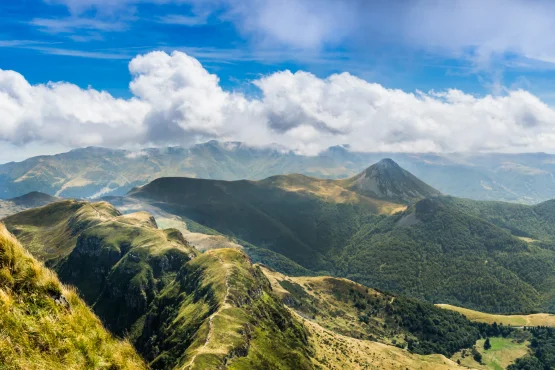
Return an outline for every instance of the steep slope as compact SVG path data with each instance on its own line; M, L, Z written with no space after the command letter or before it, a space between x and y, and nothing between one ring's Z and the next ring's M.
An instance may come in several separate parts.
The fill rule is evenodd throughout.
M152 217L146 213L138 213L123 215L107 203L90 203L79 201L63 201L23 212L5 219L5 223L9 230L16 234L23 245L37 257L53 266L63 281L77 287L85 299L111 330L121 335L145 314L150 303L182 266L187 261L196 256L196 251L190 247L177 230L159 230Z
M64 201L21 213L5 219L8 227L16 231L35 254L53 263L61 279L76 286L85 299L108 327L117 334L127 336L154 369L171 369L175 368L210 369L224 364L231 369L262 369L271 368L310 369L309 350L304 329L272 295L268 283L242 252L234 249L218 249L199 256L178 231L173 229L159 230L150 214L142 213L122 215L107 203L92 203L73 201ZM269 338L280 340L280 346L274 346Z
M329 202L308 192L286 190L275 184L278 179L272 178L259 182L240 181L232 182L183 178L162 178L130 193L131 197L145 201L166 211L186 218L227 235L284 255L306 267L317 269L327 269L324 257L328 250L339 247L365 222L383 209L387 210L398 209L399 204L381 208L382 202Z
M381 199L398 202L403 204L410 203L421 199L440 195L440 192L425 183L407 171L403 169L391 159L386 158L371 166L358 175L346 180L340 182L344 187L371 198Z
M120 334L125 333L153 369L335 369L339 364L346 369L363 369L376 364L386 369L417 366L425 369L458 368L456 364L439 355L419 355L391 346L339 334L335 328L325 329L317 322L307 322L282 304L282 300L259 266L255 266L240 249L215 249L199 255L171 230L158 230L151 217L144 213L121 215L107 204L67 201L46 206L39 210L26 211L11 218L20 224L10 224L33 243L36 252L43 256L63 254L55 266L63 280L74 283L107 325ZM41 237L52 226L37 215L56 214L57 226L71 227L76 224L66 220L79 219L78 225L86 225L70 231L76 236L72 247L58 238L40 245ZM397 324L392 321L381 329L381 333L394 333ZM414 342L413 352L432 353L439 349L419 350L425 348ZM64 254L54 251L60 241ZM457 314L444 311L446 315L462 318ZM467 333L471 336L477 333L472 329ZM320 294L330 296L323 288ZM40 248L49 251L40 253Z
M175 279L160 295L151 307L145 319L146 324L141 332L134 333L137 346L155 369L180 368L189 369L212 369L216 368L237 369L311 369L310 356L312 351L307 341L307 333L301 324L289 313L272 293L270 285L258 268L254 267L243 253L235 249L219 249L210 251L187 263Z
M78 296L74 291L61 285L54 273L48 270L27 253L0 223L0 367L12 369L79 369L86 368L109 369L146 369L145 365L129 343L117 340L105 330L100 322Z
M27 210L5 218L4 222L10 231L15 234L23 245L38 258L51 266L55 264L68 255L74 248L80 231L115 217L119 216L119 212L107 203L90 203L72 200L66 200L38 208Z

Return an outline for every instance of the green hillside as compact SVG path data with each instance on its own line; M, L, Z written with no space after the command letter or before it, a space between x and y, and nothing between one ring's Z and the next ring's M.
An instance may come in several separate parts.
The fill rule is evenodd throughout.
M525 312L549 309L553 304L553 270L555 255L552 251L529 245L483 219L468 215L443 203L441 198L421 201L402 214L389 217L378 223L365 225L340 253L330 257L335 259L336 275L345 276L369 286L373 286L435 303L448 303L469 308L498 313Z
M74 290L61 285L54 273L47 269L28 254L0 223L0 368L25 370L38 369L146 369L146 366L128 342L118 340L106 331L99 320L89 309Z
M163 178L155 181L132 193L133 197L147 200L168 212L179 215L230 236L281 254L308 268L316 269L326 269L330 267L326 263L324 256L329 250L340 247L364 224L377 217L383 202L373 202L368 198L368 203L327 201L323 198L312 193L287 190L281 187L282 183L278 177L258 182L241 181L229 182L182 178ZM387 211L401 206L387 202Z
M266 256L258 251L265 249L278 253L316 273L346 277L366 285L434 303L446 303L494 313L523 313L555 310L555 250L549 240L552 211L549 202L536 206L510 205L507 210L526 210L527 214L508 213L505 224L471 208L473 202L440 196L398 166L386 161L369 169L373 179L367 187L357 187L363 174L349 181L321 180L299 175L279 176L256 182L248 181L229 182L180 178L162 178L131 192L128 197L146 202L257 247L253 255L261 262L280 269L270 254ZM546 242L529 244L509 233L517 226L530 232L512 233L519 236L546 237ZM432 198L422 200L406 208L406 203L412 193L418 199L426 194ZM363 190L373 188L390 197L389 201L371 198L379 194ZM486 208L491 214L503 217L503 213ZM401 186L391 179L401 179ZM481 206L489 202L476 202ZM542 230L534 235L532 230Z
M469 352L487 336L495 343L510 343L537 335L510 328L471 322L458 313L438 308L431 304L369 288L345 279L329 277L291 277L252 263L241 249L211 249L202 254L195 250L177 230L159 230L153 217L143 211L122 215L107 203L64 201L20 213L7 219L8 225L33 247L35 253L51 263L65 283L73 283L103 322L118 335L125 335L152 369L354 369L377 368L388 369L460 369L453 358ZM498 228L480 219L480 224L472 225L476 218L456 211L441 203L442 197L418 202L401 214L374 216L373 230L365 230L368 236L412 228L418 236L416 227L441 220L447 224L465 222L463 229L472 226L471 234L498 233ZM540 342L519 342L519 353L501 359L508 364L525 355L529 344L532 351L550 343L548 338ZM502 231L505 252L529 245ZM550 361L539 350L521 361ZM483 357L494 363L503 352L486 352ZM474 249L484 242L476 236ZM459 235L446 233L449 238L458 239ZM369 264L364 255L357 258ZM53 215L48 223L45 215Z
M448 197L444 202L454 205L464 212L478 216L502 228L506 229L514 235L522 237L550 242L555 240L555 200L551 200L535 205L530 205L516 204L504 202L486 201L478 201L467 199Z
M92 203L73 201L63 201L20 213L5 220L8 227L17 232L26 246L39 257L52 263L63 282L74 284L107 327L119 335L126 335L154 369L180 368L186 365L193 369L211 369L224 363L231 369L312 368L309 359L310 350L304 329L272 294L269 284L260 272L241 251L232 249L218 249L199 256L178 231L158 229L152 217L145 213L122 215L107 203ZM278 347L272 343L278 339Z

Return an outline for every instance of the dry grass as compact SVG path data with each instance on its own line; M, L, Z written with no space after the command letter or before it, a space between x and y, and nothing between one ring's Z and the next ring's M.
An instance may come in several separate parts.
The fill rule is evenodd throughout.
M453 361L441 355L433 355L425 356L412 354L405 350L395 347L376 342L365 340L360 340L338 334L323 328L316 323L304 319L297 315L298 319L302 321L310 335L309 339L316 352L312 362L321 369L330 370L360 370L365 369L399 370L412 369L431 370L464 369Z
M350 203L365 204L377 209L377 214L392 214L403 211L408 207L403 205L385 201L369 198L358 194L341 186L341 182L334 180L317 179L302 175L294 174L295 175L280 176L275 179L275 185L279 188L286 191L304 193L321 198L327 202L336 203Z
M438 304L437 306L442 308L459 312L467 317L470 321L481 322L491 324L496 323L505 325L518 327L523 326L546 326L555 327L555 315L545 313L525 315L506 315L490 314L459 307L446 304Z
M72 289L62 286L54 273L47 269L27 253L12 235L0 223L0 369L7 369L93 369L142 369L147 368L128 342L115 339L103 327L101 323Z

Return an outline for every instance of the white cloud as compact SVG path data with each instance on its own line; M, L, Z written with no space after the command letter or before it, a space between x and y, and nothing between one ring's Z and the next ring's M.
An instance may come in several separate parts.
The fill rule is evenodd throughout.
M475 96L456 90L408 93L365 81L347 73L335 74L323 79L306 72L277 72L252 82L261 90L260 99L222 90L217 76L206 71L199 61L181 52L154 52L134 58L129 66L133 78L130 87L133 97L129 99L116 99L106 92L81 88L68 83L49 83L45 85L31 85L17 72L0 70L0 140L16 145L33 144L73 147L92 145L115 147L185 144L212 139L243 141L251 145L268 145L273 142L301 152L313 154L335 144L348 144L357 151L555 151L555 111L529 92L522 90L509 91L503 96Z

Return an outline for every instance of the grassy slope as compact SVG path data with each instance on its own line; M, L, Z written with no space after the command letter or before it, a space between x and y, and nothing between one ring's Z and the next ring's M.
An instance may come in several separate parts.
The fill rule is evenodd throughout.
M146 367L129 343L116 340L104 329L99 321L74 291L61 285L55 275L29 255L0 223L0 368L4 368L3 364L12 369L81 369L85 368L106 369L142 369Z
M178 231L170 229L166 230L158 230L151 216L145 213L122 215L106 202L93 203L72 201L64 201L20 213L5 219L7 227L16 234L27 249L40 259L54 266L63 281L77 287L85 299L111 330L121 335L146 313L147 307L161 289L170 281L185 262L195 256L197 252L189 246Z
M501 370L505 369L519 358L526 356L529 352L528 346L529 342L522 340L518 340L511 338L497 337L499 338L490 338L491 348L487 350L484 349L484 345L485 339L478 340L475 346L476 350L482 355L482 359L481 363L476 362L472 355L470 350L464 350L454 355L451 360L456 361L460 361L461 365L475 369L496 370Z
M271 292L269 284L260 271L252 265L243 252L235 249L218 249L198 256L176 230L158 230L150 214L142 213L121 215L106 203L60 202L39 210L25 212L10 218L10 226L32 243L34 252L42 256L59 256L58 245L64 251L56 266L62 280L76 285L95 311L111 329L120 334L126 333L153 368L167 369L191 364L192 368L211 369L217 364L228 363L229 368L244 369L293 368L298 369L311 368L306 332ZM51 224L64 232L50 243L41 245L44 235L49 233ZM63 235L72 235L73 246L64 239ZM56 215L50 222L45 222L43 215ZM76 219L85 227L71 228L77 224L69 221Z
M417 355L393 346L366 340L361 340L339 334L324 328L316 323L299 317L307 328L311 345L315 348L315 354L312 360L317 369L328 370L367 370L371 369L392 370L415 369L430 370L465 369L465 367L458 366L457 363L441 355Z
M496 323L511 326L521 327L522 326L544 326L555 327L555 315L551 314L542 313L526 315L503 315L491 314L455 306L446 304L438 304L437 306L442 308L459 312L472 321L490 324Z
M51 204L43 207L31 209L11 216L3 220L7 227L32 254L49 265L53 265L72 251L80 231L112 218L121 214L106 202L92 203L80 201L68 200Z
M442 310L431 305L402 297L379 292L345 279L329 277L289 277L265 268L263 270L272 283L274 290L290 308L302 317L337 334L361 340L368 339L410 350L415 353L426 354L439 353L450 356L460 349L470 347L480 336L478 327L458 314L445 315Z
M397 211L403 207L397 204L373 200L348 191L338 192L334 189L321 189L322 184L327 182L300 176L279 176L259 182L239 181L232 182L179 178L169 178L159 179L131 193L132 197L146 200L170 213L181 216L237 239L281 254L308 268L315 270L326 270L332 267L325 259L325 255L332 250L343 247L344 243L364 224L375 218L377 214Z
M209 251L185 264L175 280L165 288L151 306L145 320L150 325L145 325L141 332L134 332L138 348L142 351L155 369L175 368L214 369L227 364L228 369L310 369L310 352L305 331L272 293L268 282L259 270L255 268L241 251L234 249L220 249Z

